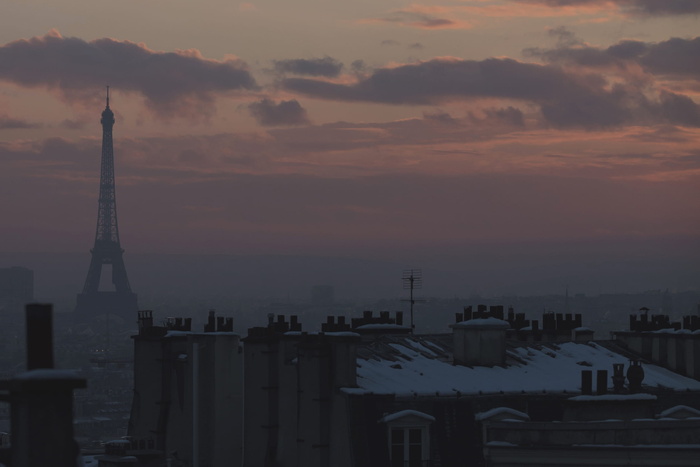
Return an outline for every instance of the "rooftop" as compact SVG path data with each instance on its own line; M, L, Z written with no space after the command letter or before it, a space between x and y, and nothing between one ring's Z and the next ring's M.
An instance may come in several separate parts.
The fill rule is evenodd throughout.
M506 367L471 367L452 364L452 335L419 336L387 335L375 340L363 342L358 349L357 388L343 388L347 394L394 394L400 397L431 396L457 396L461 395L511 393L572 393L578 395L581 389L581 370L609 370L608 387L612 387L611 377L614 363L624 363L627 369L629 358L620 351L616 351L599 343L536 343L512 342L508 343ZM652 364L644 364L643 391L648 392L661 391L700 391L700 382Z

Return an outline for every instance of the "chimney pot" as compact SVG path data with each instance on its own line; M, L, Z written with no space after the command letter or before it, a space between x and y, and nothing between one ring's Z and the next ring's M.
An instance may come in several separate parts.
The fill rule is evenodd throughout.
M27 370L40 369L54 369L53 350L52 317L52 305L46 304L30 304L25 307L26 323L27 363Z
M597 384L596 391L598 395L603 395L607 394L608 381L607 380L608 374L608 370L597 370Z
M581 389L582 395L592 395L592 370L581 370Z

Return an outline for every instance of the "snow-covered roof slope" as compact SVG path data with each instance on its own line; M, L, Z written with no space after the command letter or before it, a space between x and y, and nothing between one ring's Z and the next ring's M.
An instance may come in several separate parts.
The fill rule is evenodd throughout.
M422 419L434 422L435 418L428 414L413 410L405 410L386 415L379 420L380 422L387 423L409 417L413 417Z
M395 394L399 396L450 396L470 394L508 392L514 393L559 392L576 393L580 391L581 370L608 370L608 386L612 388L611 377L614 363L623 363L628 367L628 358L595 343L525 344L508 348L507 367L467 367L453 364L451 358L451 335L442 336L393 336L367 343L358 349L357 388L345 388L344 392L356 394ZM677 374L655 365L645 364L643 386L650 388L663 388L681 391L700 390L700 382Z
M508 407L497 407L487 411L478 413L475 416L475 420L481 421L500 416L503 417L508 417L523 420L529 421L530 417L525 413L518 411Z
M464 321L454 324L453 327L473 328L476 327L496 327L509 328L511 323L497 318L490 317L488 318L477 318Z

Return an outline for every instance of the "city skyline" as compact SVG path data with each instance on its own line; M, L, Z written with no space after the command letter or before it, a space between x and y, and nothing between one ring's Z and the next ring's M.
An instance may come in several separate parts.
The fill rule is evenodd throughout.
M293 5L272 0L233 4L218 2L139 3L99 4L75 0L55 5L38 1L10 3L0 36L0 154L3 194L1 206L3 251L81 252L91 243L100 160L99 112L106 84L113 90L115 160L122 231L127 253L284 254L379 257L411 261L479 250L541 250L546 257L572 246L599 258L617 251L621 262L644 256L659 245L684 246L688 263L698 256L700 174L699 39L696 34L700 6L688 1L507 0L399 2L393 1L332 5L312 0Z

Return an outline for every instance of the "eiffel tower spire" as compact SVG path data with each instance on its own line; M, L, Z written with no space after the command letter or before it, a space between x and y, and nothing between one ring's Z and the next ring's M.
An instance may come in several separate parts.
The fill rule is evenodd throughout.
M136 317L137 308L136 295L131 290L123 260L123 250L120 244L117 218L112 130L115 122L114 115L109 105L109 86L107 86L106 106L101 116L101 124L103 129L101 165L97 223L94 247L91 250L91 260L83 291L77 297L76 315L81 318L108 313L118 315L129 320ZM111 266L111 281L115 290L99 291L104 264Z

